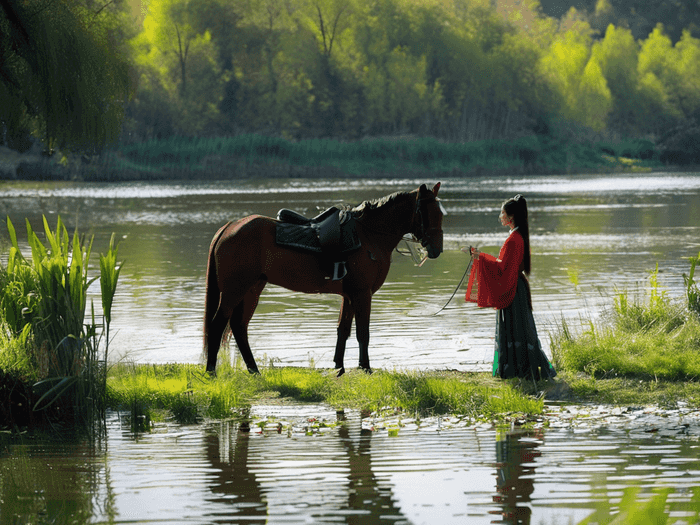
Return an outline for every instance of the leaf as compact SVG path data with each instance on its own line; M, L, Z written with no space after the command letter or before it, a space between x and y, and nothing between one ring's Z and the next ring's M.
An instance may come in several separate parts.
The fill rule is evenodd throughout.
M34 411L39 411L44 410L51 406L54 402L58 400L65 391L78 381L78 376L72 376L70 377L63 377L49 378L33 384L35 388L44 384L58 382L55 386L41 396L34 406ZM47 404L42 405L42 401L51 397L46 403Z

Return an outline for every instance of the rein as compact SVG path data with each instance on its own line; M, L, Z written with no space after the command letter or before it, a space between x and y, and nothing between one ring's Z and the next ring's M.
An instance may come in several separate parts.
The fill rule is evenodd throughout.
M431 316L436 316L445 309L454 297L459 289L462 285L466 277L470 270L473 261L470 257L470 261L459 283L455 289L451 296L445 304L436 312Z

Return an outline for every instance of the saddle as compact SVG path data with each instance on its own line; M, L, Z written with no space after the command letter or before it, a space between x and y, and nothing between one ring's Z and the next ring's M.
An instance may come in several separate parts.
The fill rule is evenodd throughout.
M308 218L298 213L288 209L280 209L277 215L276 241L278 245L291 247L315 253L319 253L333 264L331 275L334 281L343 279L347 273L346 262L348 254L358 249L361 245L356 231L355 220L351 213L333 206L313 218Z

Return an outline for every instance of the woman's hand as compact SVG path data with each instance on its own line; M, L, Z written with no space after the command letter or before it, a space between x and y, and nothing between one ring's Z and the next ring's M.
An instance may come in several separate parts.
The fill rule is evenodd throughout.
M480 252L477 248L470 246L468 247L463 247L462 246L461 251L468 254L474 259L478 259Z

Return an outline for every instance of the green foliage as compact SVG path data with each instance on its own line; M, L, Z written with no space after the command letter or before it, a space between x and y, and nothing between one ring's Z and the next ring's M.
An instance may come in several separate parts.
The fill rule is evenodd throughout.
M0 48L4 58L0 67L0 117L32 133L44 141L46 149L51 151L54 147L93 150L116 140L119 134L125 101L130 91L129 67L127 59L120 51L123 47L123 35L115 30L115 20L123 14L115 4L96 13L75 2L64 0L34 0L25 2L3 2L0 6Z
M38 380L34 386L36 397L33 408L37 411L57 410L69 413L88 428L104 410L104 384L107 356L107 344L102 357L99 348L101 338L93 309L86 320L88 287L99 277L89 277L88 271L93 239L85 242L76 230L71 240L59 216L55 230L50 229L47 219L43 218L45 245L27 220L27 235L32 254L31 259L24 258L20 250L14 226L8 216L7 226L11 244L6 268L0 268L0 319L3 329L3 343L0 349L0 366L15 361L14 368L26 377ZM105 326L109 325L110 312L119 273L116 247L112 238L106 254L100 257Z
M597 504L595 512L590 516L579 522L578 525L644 525L648 524L661 525L676 523L677 517L671 517L669 509L669 496L675 493L671 487L656 488L649 497L643 497L640 487L633 487L624 488L623 495L616 512L612 512L613 507L606 494L602 491L601 498ZM692 489L692 494L689 501L683 502L673 501L673 511L685 511L683 518L683 523L696 523L700 515L700 491L697 487Z
M696 267L700 261L700 251L697 257L689 257L690 267L689 273L686 275L684 272L683 277L686 289L686 296L688 308L690 311L694 313L700 318L700 289L695 279L695 271Z
M636 297L630 298L627 291L618 292L614 298L613 308L603 322L596 324L590 321L588 329L574 337L565 322L552 339L553 354L559 367L570 372L584 372L594 377L636 377L659 380L689 380L700 376L700 318L687 315L685 305L673 302L658 283L658 265L649 278L650 288L648 300L643 302Z
M311 139L296 141L258 135L239 135L234 137L200 138L173 137L136 144L124 145L120 148L120 160L111 169L118 170L122 163L124 169L140 171L143 178L151 177L153 173L165 173L176 170L206 171L214 169L211 159L216 158L221 171L211 171L212 176L230 176L231 172L243 173L268 169L288 170L298 166L303 168L332 170L359 175L382 173L431 172L469 172L487 169L519 171L538 166L548 169L565 169L572 165L588 167L592 169L608 169L615 166L603 157L614 148L619 151L619 155L646 156L643 142L604 143L585 145L562 144L532 137L525 137L511 141L499 140L465 143L448 143L430 138L394 140L386 138L364 139L359 141L347 142L328 139ZM647 165L654 165L655 160L641 161Z
M134 141L179 134L203 136L259 133L295 139L319 137L356 138L387 135L431 136L454 142L472 142L498 139L513 140L536 133L548 135L555 122L610 136L645 136L666 131L700 108L698 42L688 31L674 44L661 27L637 40L611 3L602 2L588 13L573 11L558 21L544 15L536 2L521 2L515 10L508 4L471 0L457 4L430 0L293 1L283 4L269 0L232 5L225 0L169 0L150 7L141 35L131 41L140 79L139 90L131 105L129 130Z

